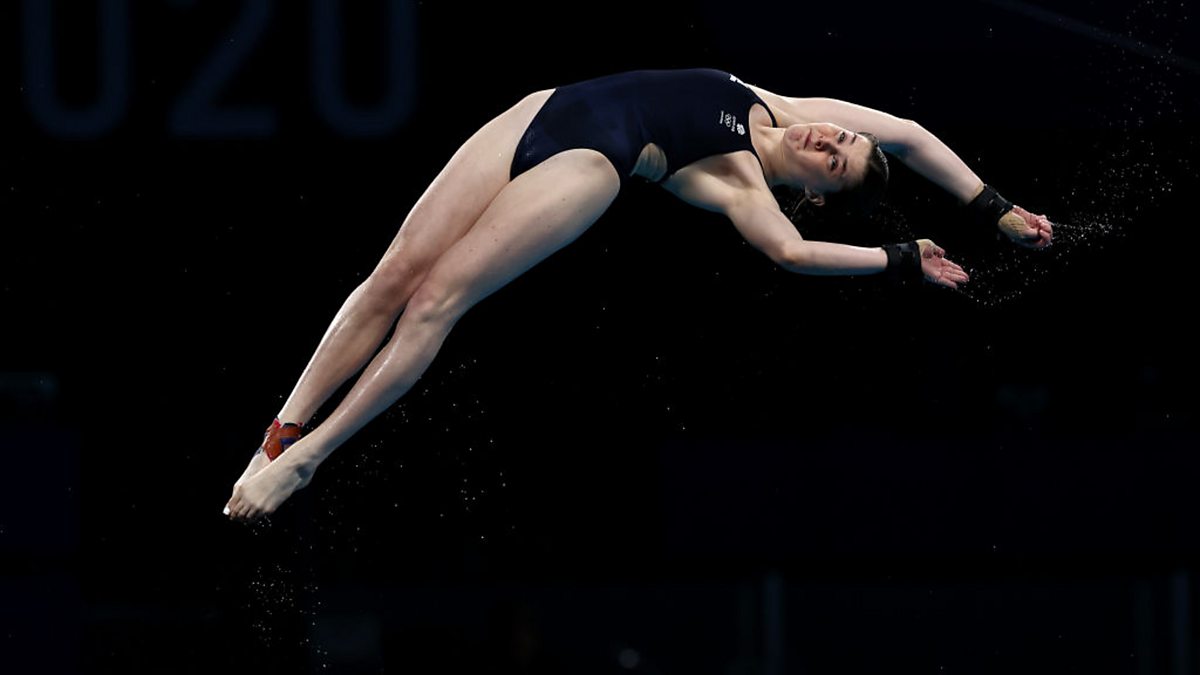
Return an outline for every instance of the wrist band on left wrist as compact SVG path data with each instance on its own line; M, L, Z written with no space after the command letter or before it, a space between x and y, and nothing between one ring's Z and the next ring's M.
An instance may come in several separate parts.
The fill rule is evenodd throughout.
M1014 205L998 193L994 188L985 184L982 190L966 207L980 223L989 227L996 226L1001 217L1012 209Z

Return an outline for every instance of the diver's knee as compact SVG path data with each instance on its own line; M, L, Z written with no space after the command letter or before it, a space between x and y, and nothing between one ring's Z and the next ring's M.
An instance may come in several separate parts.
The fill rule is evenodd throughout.
M461 294L455 293L451 287L435 278L425 278L412 294L405 311L408 320L428 324L453 324L467 309L463 304Z
M363 292L368 301L383 308L398 311L406 306L428 270L407 260L381 263L362 284Z

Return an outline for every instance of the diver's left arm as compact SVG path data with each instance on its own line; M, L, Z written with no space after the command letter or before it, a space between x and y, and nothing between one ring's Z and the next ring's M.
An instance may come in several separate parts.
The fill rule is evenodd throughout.
M908 167L953 195L958 201L994 224L1015 242L1026 247L1039 248L1049 245L1052 237L1052 224L1042 215L1036 215L1006 201L987 186L954 151L932 133L916 122L863 106L831 98L788 98L787 102L792 116L796 120L826 121L854 131L865 131L877 137L883 150L899 159Z
M1030 213L1021 207L1006 200L984 182L941 140L915 122L907 121L912 127L907 141L892 153L914 171L953 194L961 204L970 208L984 222L994 225L1017 244L1031 248L1043 248L1051 243L1053 231L1051 222L1043 215ZM881 146L888 151L881 138Z

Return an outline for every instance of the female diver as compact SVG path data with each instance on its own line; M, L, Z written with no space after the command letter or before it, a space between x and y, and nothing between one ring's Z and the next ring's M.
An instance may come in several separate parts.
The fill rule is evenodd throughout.
M804 240L780 208L770 188L789 185L817 205L846 196L876 199L887 181L886 151L957 198L976 219L997 227L1019 245L1039 249L1051 244L1052 223L1004 200L940 140L913 121L833 98L788 98L745 83L727 72L709 69L623 72L529 95L477 131L456 152L412 208L378 265L345 301L234 489L224 511L232 518L251 521L273 512L295 491L307 485L318 465L357 431L406 393L431 363L451 328L469 308L583 233L604 212L629 180L653 181L688 204L726 215L747 241L790 272L825 275L886 274L925 280L954 289L969 276L929 239L871 248ZM334 391L366 364L366 369L339 405L320 425L306 432L304 425ZM395 320L390 341L375 353Z

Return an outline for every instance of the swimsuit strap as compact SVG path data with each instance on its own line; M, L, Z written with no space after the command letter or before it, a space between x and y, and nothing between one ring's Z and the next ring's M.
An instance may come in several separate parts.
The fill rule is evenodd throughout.
M757 102L761 104L765 108L769 115L772 122L772 127L774 128L778 127L777 121L774 115L769 106L758 95L751 92Z
M761 104L768 113L772 122L772 127L777 129L777 121L770 108L759 96L751 91L752 94L757 102ZM750 151L759 162L763 172L764 176L766 175L765 166L754 148L752 143L750 143Z

